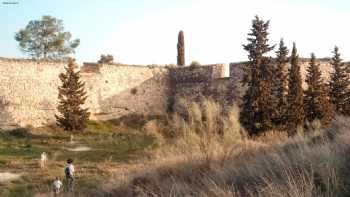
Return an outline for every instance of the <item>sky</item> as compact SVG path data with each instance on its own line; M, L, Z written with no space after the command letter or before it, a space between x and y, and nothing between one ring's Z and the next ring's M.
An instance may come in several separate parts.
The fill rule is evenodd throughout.
M269 37L271 45L277 44L282 37L289 48L296 42L299 55L303 57L309 57L311 52L315 53L317 57L330 57L335 45L339 46L343 59L350 61L350 11L350 1L346 0L191 0L49 0L0 0L0 57L23 58L27 56L21 52L14 38L15 33L26 26L30 20L40 19L44 15L50 15L63 20L65 30L72 33L73 38L79 38L81 42L74 55L78 62L94 62L98 60L101 54L112 54L116 62L147 65L152 64L169 64L176 63L177 48L176 50L177 36L180 30L184 30L186 63L197 61L203 64L236 62L247 60L247 52L243 50L242 45L247 43L247 34L250 30L252 19L256 15L265 20L270 20ZM18 2L15 4L8 4L3 2Z

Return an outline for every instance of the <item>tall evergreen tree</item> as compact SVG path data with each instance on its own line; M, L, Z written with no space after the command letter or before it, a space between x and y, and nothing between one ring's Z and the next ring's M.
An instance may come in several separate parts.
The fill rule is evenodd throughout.
M178 35L177 52L178 52L177 57L177 65L181 66L185 66L185 50L184 35L183 31L180 31Z
M252 23L251 33L249 33L247 39L249 43L247 45L243 45L244 49L249 53L248 57L249 61L245 70L245 74L243 83L247 86L247 90L244 95L242 101L240 117L240 121L250 134L253 135L266 131L273 128L272 118L274 102L272 94L272 85L273 67L271 63L271 58L265 55L275 47L268 44L268 34L269 21L265 22L256 16Z
M285 115L287 108L287 104L286 99L288 87L287 89L288 79L287 80L288 75L287 72L288 54L288 50L284 43L283 39L281 39L279 44L279 48L277 52L276 53L276 65L274 74L273 85L273 92L274 96L277 101L276 106L276 113L274 117L274 124L280 128L284 128L285 126L286 117Z
M349 74L345 65L340 57L339 49L336 45L333 51L334 55L331 60L331 63L333 70L330 75L329 89L330 91L330 98L335 110L338 114L346 115L350 115L350 106L348 105L350 100L350 93L349 89L350 81Z
M72 59L70 59L68 65L65 69L65 73L60 73L59 77L62 83L62 84L58 89L59 93L58 94L59 104L57 108L60 114L54 116L56 117L57 125L65 130L72 131L81 131L86 127L86 123L88 119L90 114L87 108L83 109L82 106L87 98L84 88L85 83L80 81L80 71L75 72L76 65Z
M296 132L298 128L303 128L304 124L304 116L305 118L304 112L303 95L302 80L299 62L299 58L297 54L297 51L295 43L293 43L293 47L290 59L291 66L289 70L288 80L288 84L287 105L288 105L287 110L286 119L287 117L287 128L289 135L294 135Z
M320 69L320 65L316 63L316 57L312 52L311 58L307 72L305 81L307 84L307 88L304 93L304 105L305 117L308 122L311 123L316 120L321 121L322 126L328 126L333 117L333 109L327 92L327 88L321 77L322 74Z

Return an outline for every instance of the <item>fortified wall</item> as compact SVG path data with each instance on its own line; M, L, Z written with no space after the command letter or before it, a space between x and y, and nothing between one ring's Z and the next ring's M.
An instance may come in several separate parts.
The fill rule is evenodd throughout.
M170 100L173 99L173 108L178 111L181 103L181 98L185 98L192 101L199 101L202 96L211 98L220 103L226 105L229 97L231 93L236 91L232 88L233 84L229 76L228 70L225 64L215 64L211 65L198 66L178 67L169 69L170 83L171 89L169 97Z
M245 91L245 88L241 85L240 81L242 80L243 72L244 74L242 67L246 66L247 62L240 62L236 63L230 63L229 67L230 75L231 80L233 84L236 84L236 96L237 98L241 98ZM318 59L317 58L316 63L320 65L320 69L322 72L322 77L324 81L328 81L330 76L331 71L332 73L332 68L330 64L330 60L326 58L322 59ZM306 87L305 79L306 77L306 71L309 65L310 59L308 58L299 58L299 62L301 75L303 84L302 83L304 90ZM287 64L286 68L290 68L291 64ZM344 64L347 64L350 69L350 62Z
M242 75L242 67L246 63L231 63L228 68L223 64L219 64L200 66L179 67L153 66L124 65L122 64L104 65L93 63L84 63L80 71L88 96L85 106L89 108L91 113L91 119L100 120L114 119L126 115L134 113L139 114L165 114L170 107L176 108L181 97L185 97L193 101L197 101L202 96L210 97L225 105L234 99L237 103L244 92L240 82ZM0 129L6 129L30 125L36 127L41 126L55 122L56 107L58 102L57 98L60 81L58 77L60 73L64 72L65 62L38 62L30 60L24 60L0 58ZM328 78L331 67L327 60L319 60L324 78ZM308 60L303 58L300 62L303 79L305 79L305 69L308 65Z
M164 114L166 109L167 101L168 81L168 70L164 67L157 66L113 65L86 64L81 70L81 80L85 82L85 86L88 97L85 106L90 109L92 119L102 120L116 118L130 113L145 114ZM56 107L58 102L58 86L60 85L59 74L63 72L66 65L64 62L37 62L29 60L8 59L0 58L0 128L7 129L23 126L31 125L36 127L55 122Z

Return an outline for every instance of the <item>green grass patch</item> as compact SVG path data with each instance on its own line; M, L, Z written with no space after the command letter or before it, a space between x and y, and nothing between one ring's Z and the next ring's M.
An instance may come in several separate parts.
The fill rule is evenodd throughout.
M119 118L107 121L115 125L124 125L130 128L132 128L138 130L142 129L143 126L149 121L155 119L161 119L162 117L163 116L153 115L147 115L131 114Z
M9 185L8 185L5 187L3 186L1 187L0 195L5 197L31 197L35 196L35 193L34 188L32 185L24 183L19 184L13 183Z
M39 192L49 192L52 180L56 176L63 177L63 168L67 158L73 158L77 171L77 194L88 191L93 192L98 188L98 182L106 179L109 174L107 169L118 166L121 163L128 163L135 159L142 157L146 149L154 148L157 146L156 139L148 135L141 131L142 126L150 119L158 117L143 117L139 121L136 116L110 121L89 121L85 132L79 133L70 133L62 130L53 125L45 127L37 128L17 129L0 133L0 171L4 172L7 171L24 175L18 180L8 183L0 184L0 196L33 196ZM41 169L38 164L38 161L42 152L47 152L49 161L47 168ZM87 151L71 151L78 147L87 147L91 149ZM71 142L71 135L73 135L73 142ZM107 165L106 170L102 165Z
M94 133L103 133L114 132L116 128L116 125L111 122L105 121L94 121L90 120L88 122L86 130L89 132Z

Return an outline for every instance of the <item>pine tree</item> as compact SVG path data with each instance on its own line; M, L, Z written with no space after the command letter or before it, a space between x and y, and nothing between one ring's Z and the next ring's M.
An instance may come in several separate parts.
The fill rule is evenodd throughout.
M274 72L273 87L273 92L274 96L277 101L276 108L276 113L274 117L274 124L280 128L281 129L285 127L286 116L285 115L287 109L287 105L286 98L288 88L287 87L288 80L287 77L288 77L287 72L288 54L288 50L284 43L283 39L281 39L279 44L279 48L277 52L276 53L277 58L276 59L276 67Z
M275 47L268 44L268 34L269 21L265 22L256 16L252 23L251 33L249 33L247 39L249 43L247 45L243 45L244 49L249 53L248 57L249 61L245 70L245 75L242 82L248 87L242 100L243 102L241 106L240 120L243 125L251 135L255 135L273 128L272 118L274 102L272 95L272 85L273 67L271 63L271 58L264 56Z
M87 98L84 88L85 83L80 81L80 71L75 72L76 65L72 59L70 59L68 65L65 69L65 73L60 73L59 77L62 83L62 85L58 88L59 94L58 93L59 104L57 108L60 115L55 115L57 123L57 125L65 130L70 131L82 131L86 127L86 123L88 119L90 114L87 108L83 110L82 106Z
M350 115L349 103L350 99L350 92L349 90L350 80L346 66L342 62L342 58L341 60L339 50L337 46L336 45L333 51L334 55L331 60L331 64L333 69L333 71L330 75L329 90L330 88L330 98L335 110L338 114L345 115Z
M297 51L295 43L293 43L293 47L290 59L291 65L288 76L288 83L287 106L288 104L286 116L287 120L287 130L289 135L294 135L297 131L298 128L303 128L304 124L304 117L305 117L304 113L303 94L302 81L298 54L297 56Z
M178 52L177 59L177 65L181 66L185 66L185 50L184 35L183 31L180 31L178 35L177 52Z
M306 121L308 121L308 123L312 123L313 121L318 120L321 122L322 126L328 126L333 117L333 110L327 91L326 86L321 77L322 74L319 66L316 62L316 57L312 52L311 58L307 72L305 81L307 84L307 88L304 93L304 108Z
M25 28L19 30L15 35L15 39L18 43L21 50L26 53L33 58L38 59L46 59L63 60L67 60L68 56L73 53L80 43L80 39L71 40L72 36L71 32L64 31L63 21L54 17L46 15L47 16L43 16L38 20L32 20L27 24Z

